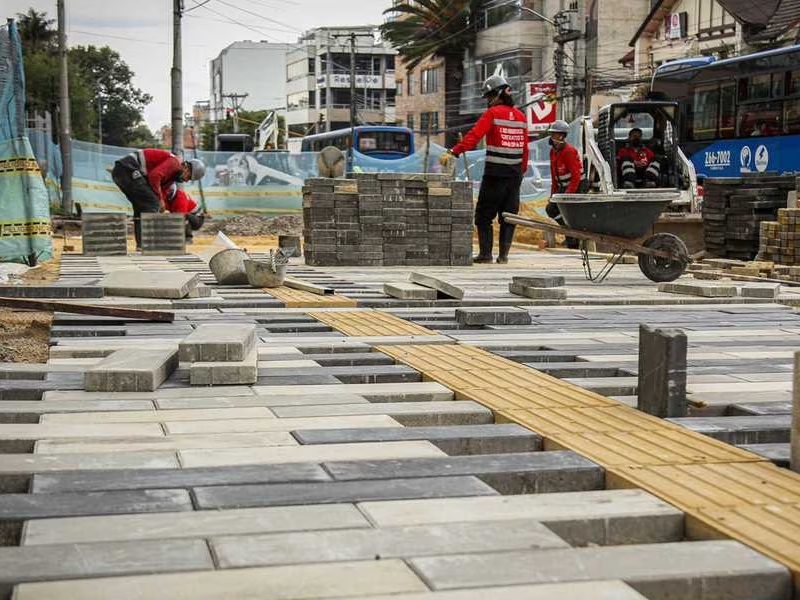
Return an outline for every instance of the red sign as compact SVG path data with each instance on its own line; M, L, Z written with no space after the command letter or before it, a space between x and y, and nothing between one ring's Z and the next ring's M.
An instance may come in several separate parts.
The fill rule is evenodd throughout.
M539 94L545 94L544 98L539 101L529 104L526 109L527 117L529 124L529 131L534 132L539 132L546 131L550 125L556 120L557 108L557 87L555 82L538 82L536 83L529 83L527 87L526 103Z

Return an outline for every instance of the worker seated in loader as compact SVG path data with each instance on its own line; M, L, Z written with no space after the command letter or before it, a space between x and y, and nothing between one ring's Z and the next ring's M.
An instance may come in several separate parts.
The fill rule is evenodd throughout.
M621 187L625 189L631 189L639 187L653 188L657 187L661 177L661 165L653 150L644 145L642 141L642 130L638 128L632 128L629 133L626 145L617 152L617 160L619 171Z

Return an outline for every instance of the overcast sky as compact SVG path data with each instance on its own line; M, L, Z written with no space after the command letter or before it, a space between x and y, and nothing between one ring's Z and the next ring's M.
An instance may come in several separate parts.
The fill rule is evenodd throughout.
M379 24L383 21L382 11L391 6L391 0L210 0L202 6L204 0L185 0L186 13L183 30L183 56L184 112L191 112L192 102L209 98L209 61L234 40L264 40L274 42L295 42L301 33L315 27L326 26ZM170 120L170 72L172 57L172 0L136 0L128 2L117 0L66 0L67 28L70 45L107 45L116 50L135 73L135 84L153 96L154 100L145 111L145 119L153 131ZM56 0L3 0L0 16L4 20L32 7L56 19Z

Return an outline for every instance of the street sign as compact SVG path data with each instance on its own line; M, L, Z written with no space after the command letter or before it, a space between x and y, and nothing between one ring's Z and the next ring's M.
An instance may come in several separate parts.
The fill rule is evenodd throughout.
M535 132L540 133L546 131L550 125L556 120L557 108L557 87L555 82L538 82L534 83L529 83L526 87L526 103L530 102L530 99L541 93L546 95L541 101L531 103L527 106L526 110L529 127L529 132Z

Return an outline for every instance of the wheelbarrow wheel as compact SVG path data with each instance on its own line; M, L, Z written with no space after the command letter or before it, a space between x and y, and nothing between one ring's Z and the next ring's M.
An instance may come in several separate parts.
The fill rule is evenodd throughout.
M684 272L689 260L688 249L682 240L673 234L665 233L658 233L644 241L642 245L650 249L671 253L679 258L671 259L645 254L638 254L638 260L639 268L648 279L655 282L670 282L680 277Z

